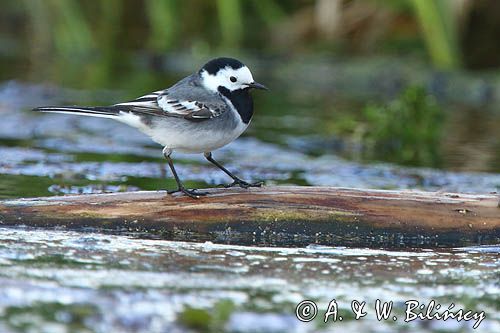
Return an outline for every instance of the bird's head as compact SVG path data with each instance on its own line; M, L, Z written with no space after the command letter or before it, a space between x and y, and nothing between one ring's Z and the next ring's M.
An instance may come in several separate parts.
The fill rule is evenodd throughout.
M222 87L227 89L232 92L235 91L255 88L256 89L261 89L268 90L265 86L259 83L255 82L251 73L247 66L235 59L222 57L211 60L202 67L199 72L203 86L209 90L216 92Z

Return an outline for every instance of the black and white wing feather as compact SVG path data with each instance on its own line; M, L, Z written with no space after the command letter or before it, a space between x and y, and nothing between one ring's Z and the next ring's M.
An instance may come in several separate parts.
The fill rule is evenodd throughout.
M173 97L171 97L168 91L166 91L159 96L157 102L159 107L167 114L171 116L181 117L190 120L203 120L216 117L222 114L224 110L221 106L213 105L209 105L199 101L187 99L185 100Z
M217 117L224 113L228 108L227 104L220 95L206 90L201 84L199 80L199 76L195 74L180 81L169 89L165 90L158 95L157 101L158 105L163 111L172 116L182 117L191 120L196 121L209 119Z
M209 92L200 85L196 78L191 76L186 78L170 88L162 91L157 91L128 102L116 104L115 107L128 108L133 112L162 116L183 118L194 121L200 121L218 117L227 110L228 106L220 95Z

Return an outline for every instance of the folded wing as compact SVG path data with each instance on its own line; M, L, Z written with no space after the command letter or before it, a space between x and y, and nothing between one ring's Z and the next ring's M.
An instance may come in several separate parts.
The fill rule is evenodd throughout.
M114 106L124 111L148 114L158 116L164 116L179 117L195 121L204 120L216 117L222 114L225 111L224 104L218 105L211 103L211 105L198 101L194 100L177 98L170 95L168 90L150 93L149 94L128 102L115 104Z
M198 84L192 77L188 77L167 90L156 91L133 100L108 106L87 107L73 106L60 106L42 107L33 109L37 111L77 114L88 116L112 118L119 117L127 113L160 117L175 117L182 118L193 121L201 121L217 117L224 113L229 108L224 100L217 94L209 92Z

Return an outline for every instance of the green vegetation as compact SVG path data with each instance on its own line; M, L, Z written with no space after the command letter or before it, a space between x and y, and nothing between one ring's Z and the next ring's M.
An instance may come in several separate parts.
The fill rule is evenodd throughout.
M221 42L224 46L233 48L238 47L241 41L243 34L243 22L242 15L241 4L240 0L217 0L217 6L220 28L221 26Z
M11 197L26 197L45 196L52 195L48 189L54 182L53 178L47 177L19 175L0 174L0 199L5 199Z
M91 332L92 330L87 327L86 321L98 314L98 309L94 305L86 304L65 304L53 302L41 302L35 303L31 306L22 306L18 307L12 306L5 308L1 317L11 328L21 332L36 331L43 327L50 325L54 328L58 326L65 327L68 331L75 332Z
M145 3L145 7L150 28L149 46L152 50L159 51L163 51L175 44L177 37L177 31L178 33L176 17L178 5L178 1L172 0L147 0Z
M191 307L187 307L179 314L178 319L179 323L190 329L192 329L198 332L208 333L223 332L224 330L224 326L235 309L235 306L233 302L229 300L223 300L216 303L210 311L203 309Z
M453 14L452 1L446 0L433 0L429 1L416 0L412 0L416 15L420 24L423 33L423 37L426 43L431 58L434 64L440 68L449 69L459 68L461 62L457 35L456 18Z
M141 2L126 2L115 0L95 2L79 0L23 0L21 8L8 0L3 9L12 16L26 29L13 28L0 36L0 43L13 39L24 41L21 48L9 48L9 52L18 52L16 56L27 61L35 73L33 79L39 80L48 76L59 77L79 77L79 84L104 86L112 80L120 80L114 73L116 69L129 65L132 50L142 53L159 54L172 51L187 51L199 56L209 53L228 51L235 54L250 50L258 50L274 54L323 51L340 53L365 52L408 52L420 55L427 50L430 59L437 68L453 69L461 66L463 45L459 45L460 35L464 29L458 29L459 20L470 7L464 7L461 1L445 0L428 1L410 0L370 1L349 1L342 5L321 10L321 1L292 2L283 0L250 1L234 0L220 0L209 2L201 0L148 0ZM366 17L367 23L360 27L358 21L351 18L357 16ZM379 13L384 13L386 19L383 25L378 20ZM378 28L376 33L368 32Z
M369 105L365 107L364 112L368 125L368 129L364 139L368 155L373 158L409 165L439 167L440 163L439 152L443 115L434 98L426 93L425 89L421 87L410 87L397 99L384 105Z

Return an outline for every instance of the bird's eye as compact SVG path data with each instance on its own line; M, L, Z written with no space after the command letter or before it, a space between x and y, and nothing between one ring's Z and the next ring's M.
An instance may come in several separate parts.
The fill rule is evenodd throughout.
M230 79L230 81L234 83L235 82L237 81L237 78L233 76L231 76Z

